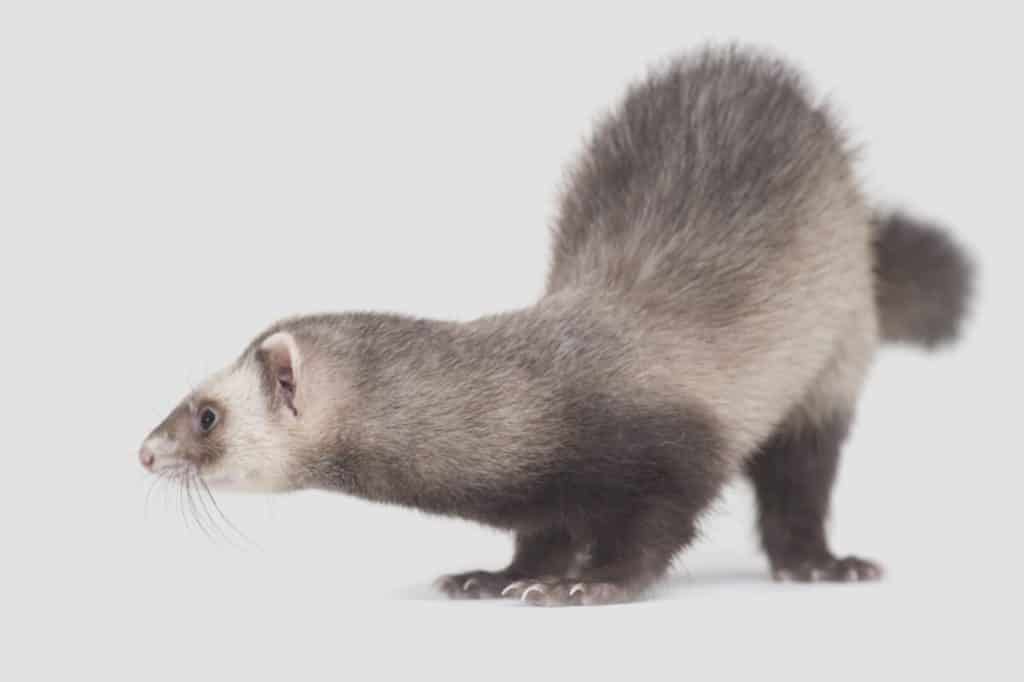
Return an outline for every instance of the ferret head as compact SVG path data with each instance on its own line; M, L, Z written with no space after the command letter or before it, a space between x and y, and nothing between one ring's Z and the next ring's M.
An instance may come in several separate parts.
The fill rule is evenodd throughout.
M303 408L308 406L308 386L303 385L303 356L296 338L290 332L278 331L253 345L233 364L212 376L183 400L145 440L139 453L140 462L150 472L181 480L197 475L206 485L245 491L282 491L296 488L295 453L304 438Z

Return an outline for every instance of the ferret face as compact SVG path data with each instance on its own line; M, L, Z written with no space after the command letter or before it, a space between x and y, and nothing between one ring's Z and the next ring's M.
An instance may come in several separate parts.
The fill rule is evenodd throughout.
M208 486L245 491L281 491L293 488L289 455L298 432L295 379L298 361L297 345L291 335L283 332L272 336L237 362L212 376L183 400L145 440L139 454L140 464L155 474L187 482L196 476Z

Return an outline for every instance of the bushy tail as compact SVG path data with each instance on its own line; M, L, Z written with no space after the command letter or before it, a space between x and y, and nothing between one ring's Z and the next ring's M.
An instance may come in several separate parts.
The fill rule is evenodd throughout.
M877 286L876 299L883 341L911 343L932 348L954 341L958 336L969 305L973 284L973 265L965 252L940 227L898 213L874 218Z

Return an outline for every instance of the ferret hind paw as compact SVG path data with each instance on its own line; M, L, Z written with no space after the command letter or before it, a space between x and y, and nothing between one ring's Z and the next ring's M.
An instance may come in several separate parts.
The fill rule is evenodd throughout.
M781 582L858 582L877 581L883 577L884 571L879 563L853 556L843 558L827 557L820 559L786 563L773 569L774 580Z

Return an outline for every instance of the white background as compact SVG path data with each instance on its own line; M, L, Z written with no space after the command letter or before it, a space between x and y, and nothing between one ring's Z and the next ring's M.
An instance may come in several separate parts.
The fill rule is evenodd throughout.
M421 678L547 679L556 673L631 679L735 677L742 671L769 676L891 679L934 672L1020 680L1020 389L1021 67L1024 56L1010 3L888 3L876 12L863 3L814 3L818 10L773 3L680 3L609 11L579 6L495 8L235 2L6 2L0 5L0 288L3 292L3 473L0 477L0 675L5 679L106 676L370 679L401 672ZM135 458L142 439L195 381L232 359L256 332L281 315L325 310L378 309L457 319L528 304L541 292L556 187L588 127L649 64L707 40L737 39L775 47L806 69L819 91L829 93L865 152L862 170L872 194L948 223L981 263L980 294L968 336L959 348L933 357L892 349L880 355L842 466L832 523L836 547L883 560L890 578L875 586L774 586L757 551L748 490L737 485L708 517L705 537L649 602L601 609L535 610L508 603L448 603L431 592L430 581L445 571L502 565L511 550L507 537L472 525L315 492L269 498L220 496L221 507L252 541L242 550L183 523L174 491L156 489L146 508L147 481Z

